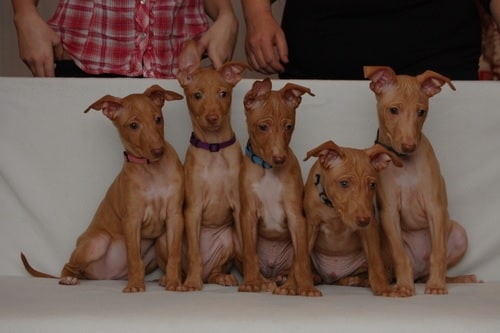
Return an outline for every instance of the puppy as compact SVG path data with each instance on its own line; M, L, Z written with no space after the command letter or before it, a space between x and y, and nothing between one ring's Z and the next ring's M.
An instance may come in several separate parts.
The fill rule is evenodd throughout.
M183 169L175 150L164 138L164 119L161 110L165 101L180 100L182 96L174 92L166 90L157 85L153 85L142 94L132 94L124 98L107 95L95 102L84 111L87 112L91 109L100 110L111 120L117 129L124 147L125 160L122 169L109 188L86 231L78 238L76 247L61 272L60 284L69 285L79 284L79 279L129 279L123 292L140 292L145 290L144 276L159 266L166 271L165 285L168 290L182 290L180 265L182 236L184 224L182 209L183 203L184 184ZM22 256L26 268L33 276L53 277L36 271L30 267L26 259Z
M440 169L439 163L431 144L422 131L423 126L429 110L429 98L440 92L443 85L447 84L454 90L456 89L448 78L433 71L427 71L417 76L397 75L390 67L365 67L365 77L370 79L370 88L376 95L379 127L376 141L399 156L403 164L402 168L388 167L380 173L380 179L377 194L381 223L391 251L397 288L402 293L410 296L415 294L414 279L427 279L425 293L430 294L447 294L446 275L447 269L460 261L467 249L467 235L463 227L449 218L446 188ZM475 276L456 277L455 281L476 282Z
M307 153L306 160L313 156L318 158L311 168L305 186L304 207L308 225L309 246L313 265L323 283L356 286L370 286L376 296L399 296L390 286L381 250L380 237L380 227L375 215L375 194L379 172L387 167L391 162L398 167L402 166L398 157L378 144L363 150L337 146L333 141L327 141Z
M243 265L243 281L238 291L250 291L273 290L274 294L320 296L321 292L314 287L307 244L307 228L302 206L303 198L303 182L298 161L289 145L295 125L295 112L301 101L301 96L306 93L313 95L308 88L289 83L277 92L272 90L271 80L255 81L251 90L243 97L249 137L246 149L246 157L243 162L240 173L240 198L241 202L240 227L242 248L238 252ZM288 275L286 282L276 289L275 281L282 279Z
M224 64L220 69L200 68L200 56L197 51L195 41L186 44L179 60L180 65L177 78L185 93L193 130L184 163L186 179L184 212L185 216L187 243L187 277L183 285L189 290L200 290L203 282L230 286L237 285L238 281L234 275L229 273L234 255L233 239L235 236L234 223L239 217L239 202L238 179L242 156L241 147L231 126L231 112L232 89L241 79L241 73L249 67L245 64L233 62Z

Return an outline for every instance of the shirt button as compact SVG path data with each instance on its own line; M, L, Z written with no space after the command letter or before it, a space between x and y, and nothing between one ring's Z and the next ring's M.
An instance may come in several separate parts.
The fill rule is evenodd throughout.
M146 0L140 0L140 3L143 5L148 1Z

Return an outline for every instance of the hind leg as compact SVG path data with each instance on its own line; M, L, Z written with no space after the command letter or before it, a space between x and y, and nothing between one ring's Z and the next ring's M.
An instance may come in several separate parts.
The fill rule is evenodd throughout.
M237 286L238 282L235 276L230 273L231 265L234 255L233 231L231 226L227 226L217 229L202 227L200 235L200 247L202 255L203 268L202 273L202 278L205 282L217 284L224 286Z
M74 285L78 284L80 278L89 278L100 279L107 275L99 269L94 269L92 273L88 272L87 270L90 264L99 262L105 255L111 242L111 239L109 235L105 233L92 230L88 230L78 238L76 247L72 253L68 263L65 264L60 275L61 277L59 283L63 285Z

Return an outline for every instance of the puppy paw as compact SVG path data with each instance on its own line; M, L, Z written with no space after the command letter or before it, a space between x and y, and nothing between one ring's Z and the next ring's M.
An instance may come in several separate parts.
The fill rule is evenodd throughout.
M226 286L236 286L238 285L238 281L234 275L232 274L214 274L208 278L208 283L219 284L217 285Z
M64 276L59 280L59 284L64 285L76 285L80 283L79 279L77 277L71 276Z
M448 290L447 290L446 286L441 287L437 286L429 286L427 285L425 289L425 294L434 295L444 295L448 294Z
M131 281L129 280L126 287L122 289L122 292L127 293L145 292L145 285L144 281L136 282Z
M412 296L407 292L402 292L401 290L388 286L384 286L386 287L372 288L373 293L375 296L392 297L407 297Z
M243 292L251 292L270 291L274 291L275 288L276 290L276 284L273 282L266 279L262 279L264 280L250 281L245 281L239 286L238 291Z
M468 275L464 275L453 277L446 277L446 282L449 283L484 283L484 281L482 280L477 279L476 275L474 274L470 274Z
M183 285L187 292L188 291L198 291L202 289L203 283L201 279L202 278L187 278L184 282L184 284Z
M188 291L188 289L187 288L183 286L181 282L176 280L171 280L167 279L165 275L158 280L158 284L163 287L168 291Z
M396 284L393 288L394 291L392 292L398 293L400 297L407 297L414 296L415 294L415 289L414 285Z

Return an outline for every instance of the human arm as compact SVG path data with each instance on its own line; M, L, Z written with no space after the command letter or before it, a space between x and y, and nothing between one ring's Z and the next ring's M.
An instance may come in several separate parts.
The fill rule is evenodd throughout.
M37 8L38 0L12 0L12 5L14 17L14 23L16 28L18 39L19 54L21 59L36 77L54 77L54 56L60 57L63 51L59 36L52 30L39 14Z
M490 3L490 10L493 18L500 30L500 0L491 0Z
M253 69L265 74L273 74L284 70L282 63L288 63L288 49L284 33L280 26L273 16L271 9L271 0L241 0L247 29L245 43L245 47L249 63Z
M231 0L203 0L205 10L207 14L214 22L201 38L198 43L198 51L201 55L206 51L215 68L220 68L222 64L228 61L232 58L236 42L238 30L238 22L234 13Z

